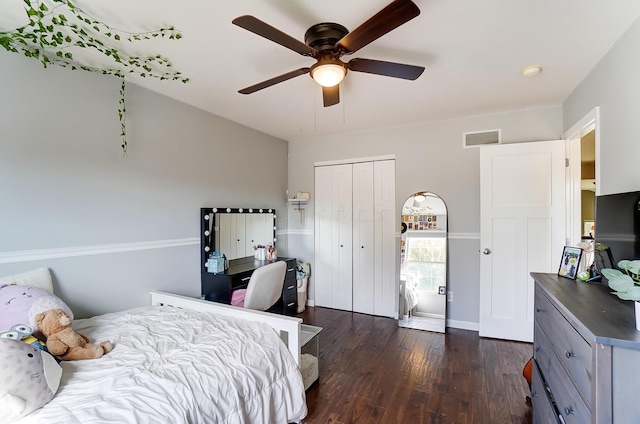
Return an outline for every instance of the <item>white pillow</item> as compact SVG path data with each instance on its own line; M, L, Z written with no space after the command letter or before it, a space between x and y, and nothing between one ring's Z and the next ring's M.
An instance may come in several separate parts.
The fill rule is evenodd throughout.
M4 284L13 284L22 285L40 288L53 294L53 286L50 272L48 268L39 268L28 272L0 278L0 287Z

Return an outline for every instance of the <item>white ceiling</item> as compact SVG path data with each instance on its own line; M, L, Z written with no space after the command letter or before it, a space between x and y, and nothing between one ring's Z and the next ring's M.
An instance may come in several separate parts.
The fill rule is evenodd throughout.
M328 134L404 125L475 115L561 104L640 15L640 0L414 0L422 12L419 16L375 41L346 59L361 57L425 66L426 70L418 80L410 81L350 71L341 85L341 104L328 108L322 106L321 89L307 74L249 95L240 95L237 90L298 68L312 65L314 61L232 24L232 18L249 13L301 41L307 28L319 22L337 22L352 30L388 4L391 0L264 0L260 1L146 0L78 0L77 4L101 20L123 29L155 28L158 24L173 25L183 33L180 41L158 40L137 43L133 48L146 53L162 53L191 81L187 84L135 77L130 80L148 88L215 114L286 140L294 140ZM534 79L521 76L520 69L531 64L541 64L545 70ZM4 0L0 5L0 15L21 4L21 0Z

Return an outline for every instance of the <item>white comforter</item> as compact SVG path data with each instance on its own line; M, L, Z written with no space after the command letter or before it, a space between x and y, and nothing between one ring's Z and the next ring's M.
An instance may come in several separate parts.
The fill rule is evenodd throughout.
M94 341L111 340L115 346L114 350L100 359L62 362L63 372L60 388L50 403L17 422L21 424L34 423L137 423L287 423L300 421L307 413L303 381L295 362L272 328L263 323L255 323L170 307L149 306L132 310L104 315L74 322L74 329L90 336Z

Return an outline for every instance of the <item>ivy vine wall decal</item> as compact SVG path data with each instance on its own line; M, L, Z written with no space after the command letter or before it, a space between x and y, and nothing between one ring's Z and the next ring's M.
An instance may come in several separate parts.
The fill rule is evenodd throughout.
M124 156L127 151L125 94L125 75L134 73L142 77L149 77L186 83L189 79L173 69L171 61L162 55L138 55L127 52L127 44L159 37L174 40L182 38L181 33L171 26L145 32L129 32L110 26L87 13L77 5L68 0L24 0L27 23L9 31L0 31L0 45L8 51L39 60L46 69L49 64L119 77L121 81L118 115L121 126L121 146Z

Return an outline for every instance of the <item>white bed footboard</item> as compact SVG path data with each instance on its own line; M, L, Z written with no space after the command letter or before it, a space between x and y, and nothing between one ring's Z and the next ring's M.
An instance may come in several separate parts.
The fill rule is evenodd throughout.
M228 316L245 319L251 321L263 322L271 326L280 336L298 365L300 365L300 356L301 352L299 344L301 318L292 317L238 307L160 291L150 291L152 305L165 305Z

